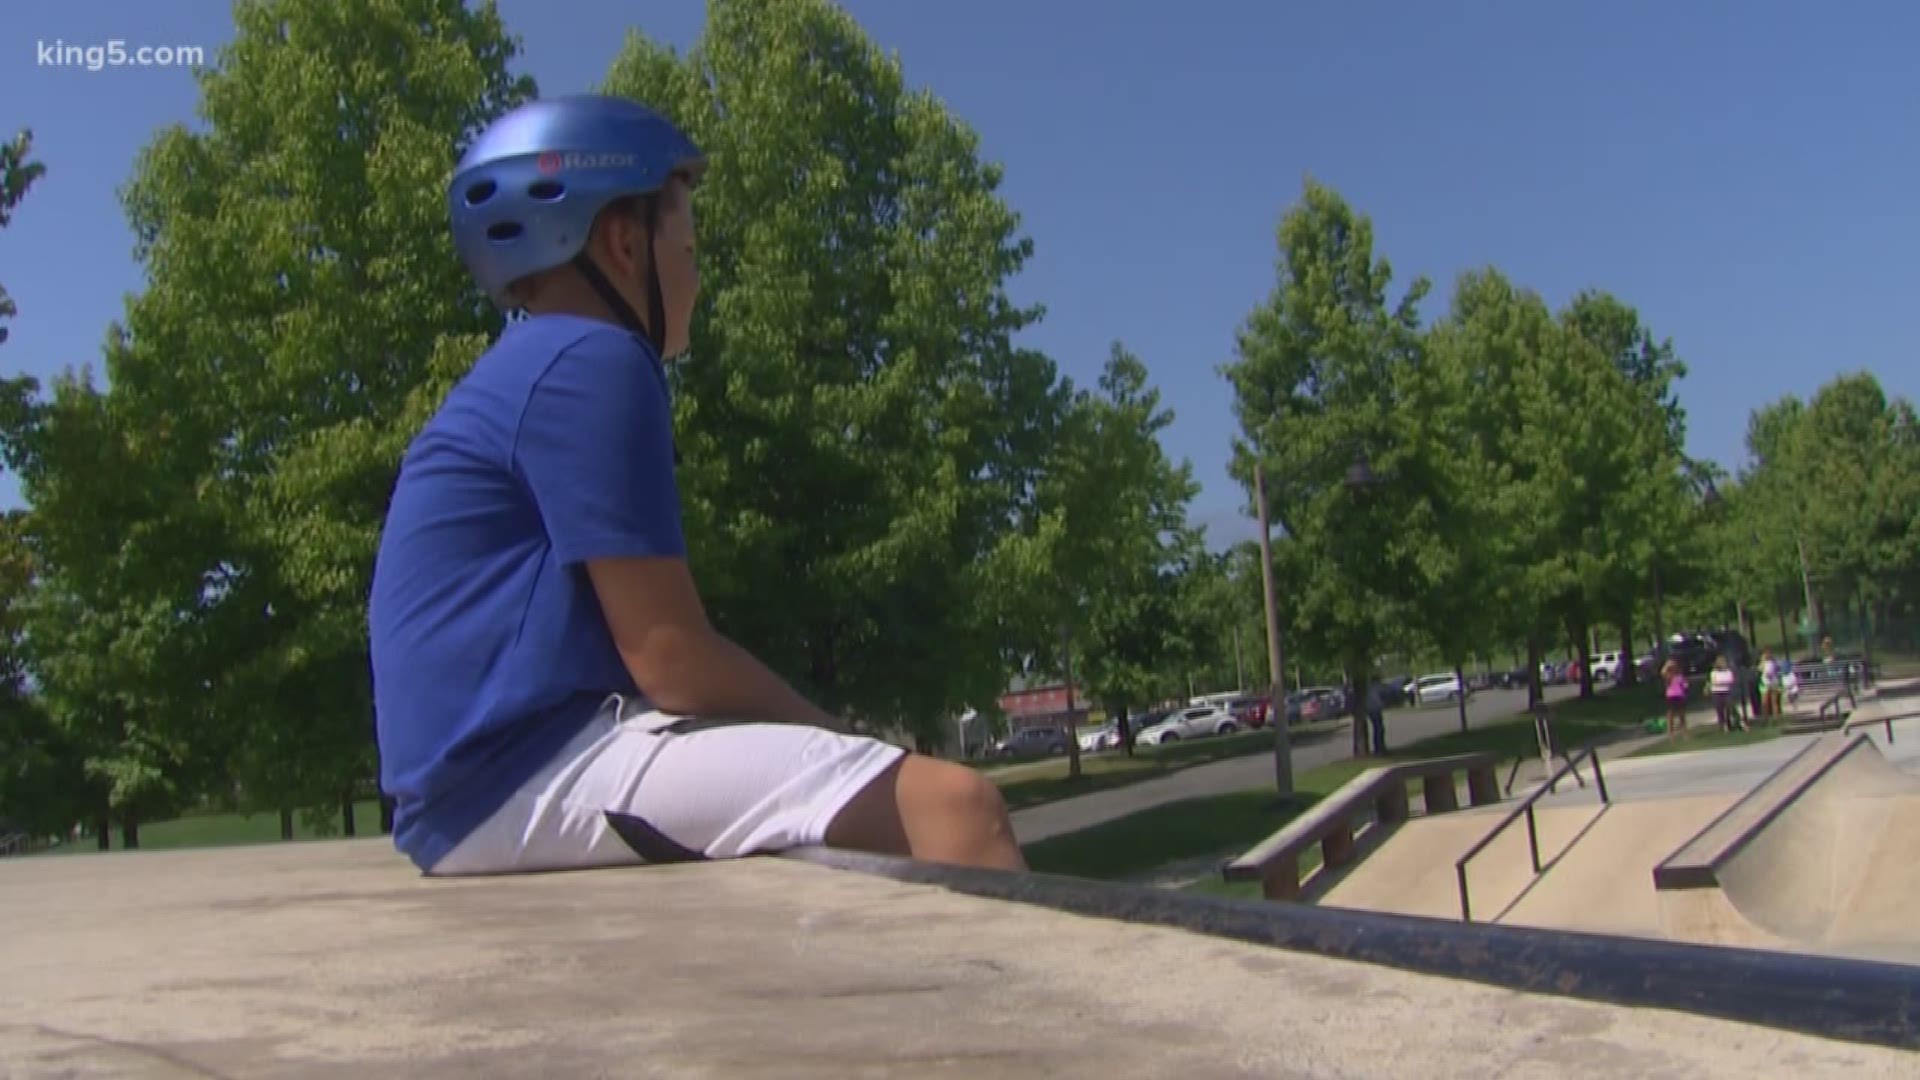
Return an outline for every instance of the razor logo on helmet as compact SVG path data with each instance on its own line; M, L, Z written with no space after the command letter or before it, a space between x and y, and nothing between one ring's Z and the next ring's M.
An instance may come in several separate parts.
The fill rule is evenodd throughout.
M538 154L537 167L542 174L552 175L564 170L608 168L613 169L634 167L639 160L637 155L622 153L593 153L548 151Z

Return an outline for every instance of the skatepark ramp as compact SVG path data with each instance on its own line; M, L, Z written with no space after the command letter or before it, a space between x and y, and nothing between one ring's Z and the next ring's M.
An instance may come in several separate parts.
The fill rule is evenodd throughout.
M1894 767L1868 735L1835 734L1814 741L1654 869L1664 934L1674 939L1799 951L1816 951L1920 961L1920 915L1912 904L1920 883L1920 780Z

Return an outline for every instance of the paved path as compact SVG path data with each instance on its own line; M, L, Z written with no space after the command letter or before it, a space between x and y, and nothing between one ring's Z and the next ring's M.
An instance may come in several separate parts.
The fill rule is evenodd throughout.
M1683 752L1603 763L1609 796L1615 803L1750 791L1822 734L1784 736L1752 745ZM1884 710L1893 714L1894 741L1889 742L1884 728L1874 723L1852 729L1854 734L1867 734L1895 767L1920 776L1920 717L1908 716L1905 707ZM1592 794L1566 789L1543 800L1546 804L1593 800ZM1882 716L1884 707L1864 702L1856 717ZM1916 699L1906 698L1901 705L1912 705ZM1697 713L1690 722L1699 723Z
M1085 829L1103 822L1168 803L1274 785L1273 755L1261 753L1188 768L1158 779L1032 807L1012 814L1016 836L1024 844ZM1454 706L1389 710L1385 716L1389 749L1458 730L1458 713ZM1309 737L1295 736L1292 757L1296 773L1351 757L1351 731L1346 725ZM1526 690L1484 690L1468 702L1469 725L1475 727L1510 718L1526 709ZM1577 694L1577 686L1546 687L1548 701L1564 700Z

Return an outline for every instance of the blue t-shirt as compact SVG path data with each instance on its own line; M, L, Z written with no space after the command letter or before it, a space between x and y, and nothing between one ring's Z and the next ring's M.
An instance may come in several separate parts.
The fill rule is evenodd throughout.
M605 557L684 556L667 385L659 357L640 338L606 322L547 314L512 324L455 389L407 451L392 498L374 572L369 613L375 708L383 787L396 801L394 845L426 871L479 826L577 734L611 693L635 694L636 687L611 638L584 564Z

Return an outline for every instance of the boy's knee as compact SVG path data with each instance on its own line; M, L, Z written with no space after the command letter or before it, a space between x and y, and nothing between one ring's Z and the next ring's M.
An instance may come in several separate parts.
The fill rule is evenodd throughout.
M965 814L996 818L1004 815L1006 811L1005 803L999 787L976 770L952 763L943 763L945 776L941 779L945 795L957 811Z
M925 768L917 770L915 801L955 821L964 821L997 828L1006 820L1006 806L999 787L974 769L948 762L928 759Z

